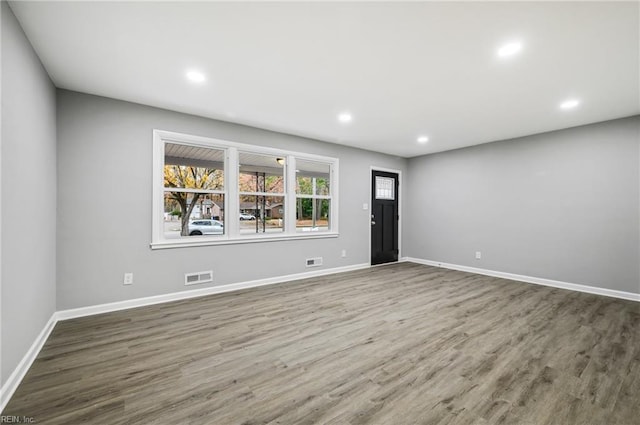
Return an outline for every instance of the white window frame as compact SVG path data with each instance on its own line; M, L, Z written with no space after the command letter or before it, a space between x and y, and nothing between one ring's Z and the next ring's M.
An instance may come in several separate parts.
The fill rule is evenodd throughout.
M338 225L338 211L339 201L338 194L339 182L338 178L339 160L336 158L272 148L154 129L153 134L152 235L151 248L156 249L276 241L301 239L334 238L339 236ZM166 142L216 149L225 150L224 177L224 200L225 206L224 235L200 236L192 238L164 239L164 150ZM239 221L239 190L238 186L239 170L238 155L239 151L275 156L285 158L284 172L285 180L285 211L284 232L278 233L240 234ZM296 158L312 161L329 163L330 167L330 194L326 197L331 200L329 230L318 232L296 232Z

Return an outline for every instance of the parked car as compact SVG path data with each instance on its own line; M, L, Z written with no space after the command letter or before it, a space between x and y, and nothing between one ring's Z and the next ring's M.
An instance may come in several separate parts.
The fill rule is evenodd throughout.
M218 220L206 219L201 219L189 222L189 236L200 235L219 235L224 233L224 224Z
M241 221L248 220L256 220L256 218L254 215L250 214L240 213L240 215L239 217Z

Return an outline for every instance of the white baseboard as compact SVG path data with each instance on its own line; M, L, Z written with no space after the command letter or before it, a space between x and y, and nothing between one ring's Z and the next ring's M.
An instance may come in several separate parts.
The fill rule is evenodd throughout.
M47 340L57 321L56 313L54 312L25 355L4 384L0 389L0 414L1 414L34 361Z
M542 278L484 269L435 261L409 257L405 260L407 261L432 266L496 277L557 288L611 297L640 302L640 294L597 287L565 282Z
M221 293L291 281L369 268L369 264L364 263L355 265L318 270L249 281L185 291L116 302L85 307L58 311L57 316L57 320L64 320L81 317L139 307L186 299Z

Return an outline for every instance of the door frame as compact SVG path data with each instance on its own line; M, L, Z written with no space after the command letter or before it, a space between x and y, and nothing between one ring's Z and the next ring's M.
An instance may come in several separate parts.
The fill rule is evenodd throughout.
M399 217L398 222L398 262L404 261L402 255L402 222L403 220L402 207L404 196L402 188L402 170L370 165L368 176L369 186L369 191L367 215L368 237L368 263L370 267L384 266L388 264L395 264L393 263L386 263L375 265L371 265L371 250L372 246L371 241L371 218L373 190L372 175L372 171L378 171L394 173L398 174L398 188L397 192L398 200L398 213Z

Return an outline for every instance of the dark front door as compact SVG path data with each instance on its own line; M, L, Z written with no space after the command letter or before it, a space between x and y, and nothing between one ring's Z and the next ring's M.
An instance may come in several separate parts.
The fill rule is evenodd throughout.
M389 172L373 170L372 173L371 189L372 194L371 207L371 265L398 261L398 223L399 219L398 210L398 174Z

